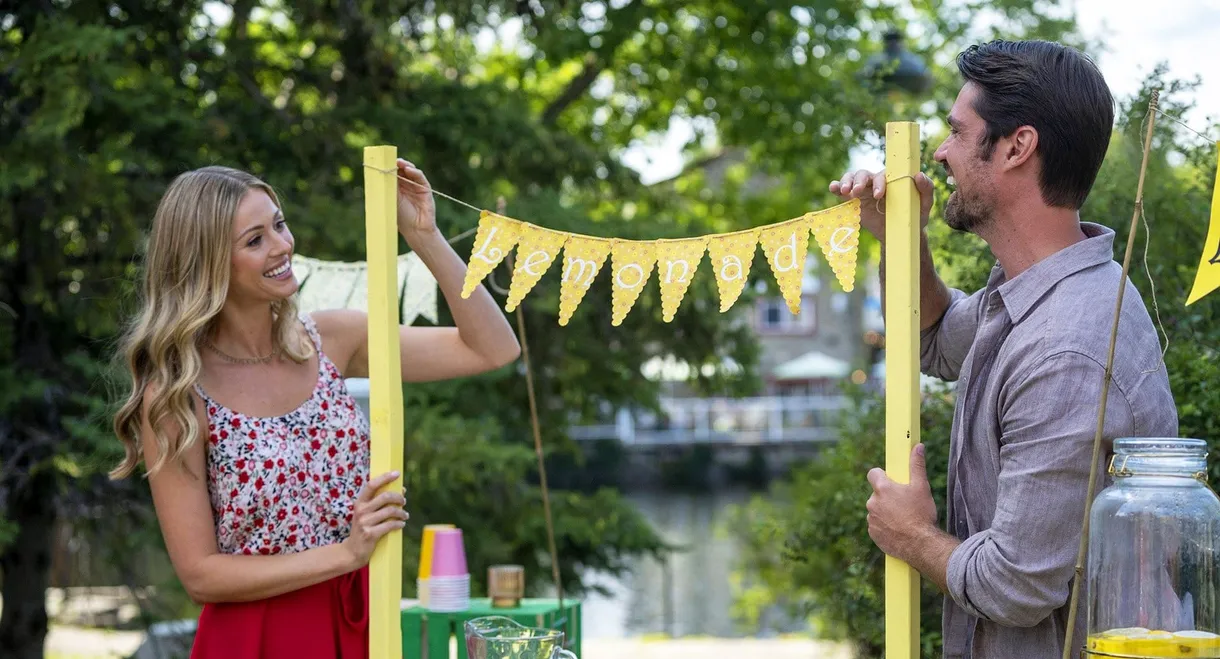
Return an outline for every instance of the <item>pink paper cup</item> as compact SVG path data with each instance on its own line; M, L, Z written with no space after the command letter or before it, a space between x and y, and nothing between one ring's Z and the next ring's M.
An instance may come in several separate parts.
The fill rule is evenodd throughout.
M461 530L456 528L436 529L433 540L432 577L455 577L468 574L467 565Z

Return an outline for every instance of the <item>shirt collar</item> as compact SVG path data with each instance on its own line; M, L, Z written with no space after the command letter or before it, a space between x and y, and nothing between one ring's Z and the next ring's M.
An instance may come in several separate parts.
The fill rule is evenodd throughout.
M1069 246L1038 262L1011 280L1004 280L1001 268L997 267L991 278L993 282L1001 281L995 287L1004 303L1013 324L1019 323L1054 286L1064 279L1078 272L1113 260L1113 243L1115 234L1112 229L1095 223L1081 222L1080 226L1087 239Z

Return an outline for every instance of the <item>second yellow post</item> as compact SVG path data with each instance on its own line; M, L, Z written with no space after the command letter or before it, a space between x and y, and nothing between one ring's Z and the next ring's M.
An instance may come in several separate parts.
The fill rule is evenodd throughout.
M889 477L898 483L910 483L909 455L920 439L919 357L919 252L920 246L919 199L914 180L920 165L919 126L913 122L891 122L886 125L886 176L885 265L886 453L885 468ZM916 659L919 655L919 574L905 562L887 556L885 564L885 607L886 659Z
M368 269L369 399L371 434L371 477L403 469L403 414L397 293L397 159L395 146L371 146L364 149L366 244ZM402 531L392 531L380 540L370 560L369 620L369 657L392 659L402 658L400 607L402 587ZM402 488L401 478L386 488Z

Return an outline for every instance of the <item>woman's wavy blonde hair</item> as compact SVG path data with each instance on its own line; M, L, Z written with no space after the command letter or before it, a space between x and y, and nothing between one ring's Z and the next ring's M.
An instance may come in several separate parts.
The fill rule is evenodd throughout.
M173 181L158 204L146 250L140 308L121 339L119 350L131 377L130 393L114 419L114 430L125 448L125 459L109 473L114 480L129 476L141 462L141 433L145 410L158 448L158 458L147 470L151 476L168 461L177 462L201 435L190 393L201 373L202 361L199 347L225 303L230 282L233 223L241 200L250 190L262 190L279 206L279 198L269 185L245 171L211 165L182 174ZM311 343L303 339L297 321L297 300L294 296L273 303L273 341L277 351L300 363L312 355Z

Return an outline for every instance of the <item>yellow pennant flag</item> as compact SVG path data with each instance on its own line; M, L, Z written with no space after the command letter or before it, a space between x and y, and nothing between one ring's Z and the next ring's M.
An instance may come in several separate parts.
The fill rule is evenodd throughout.
M662 315L664 322L671 323L692 280L708 244L707 236L698 238L675 240L655 240L656 247L657 269L662 302Z
M610 267L612 290L610 303L615 312L610 321L610 325L619 326L636 303L656 263L656 243L639 240L615 240L614 247L610 247Z
M657 257L656 243L649 241L629 241L615 240L611 248L612 260L612 325L616 326L620 325L638 298L650 276Z
M612 244L609 240L579 236L569 236L564 246L564 254L559 306L559 325L566 326L609 254Z
M505 309L511 313L547 270L548 270L566 239L566 234L550 231L531 225L524 225L517 246L517 257Z
M855 199L830 209L813 215L813 233L827 261L831 266L838 281L844 291L853 291L859 239L860 223L859 208L860 200Z
M812 220L806 218L797 221L785 223L764 229L760 235L759 241L789 309L795 315L799 315L801 301L805 262L809 247L810 231Z
M708 249L714 271L720 297L720 309L722 313L728 311L737 300L745 286L757 245L760 229L756 229L740 233L714 235L709 238Z
M468 266L461 295L463 299L468 298L481 281L502 261L518 240L521 230L521 223L485 210L481 214L474 247Z
M1218 161L1216 179L1214 184L1209 226L1198 268L1192 289L1186 302L1187 306L1220 287L1220 163ZM1220 141L1217 141L1216 147L1220 152Z

